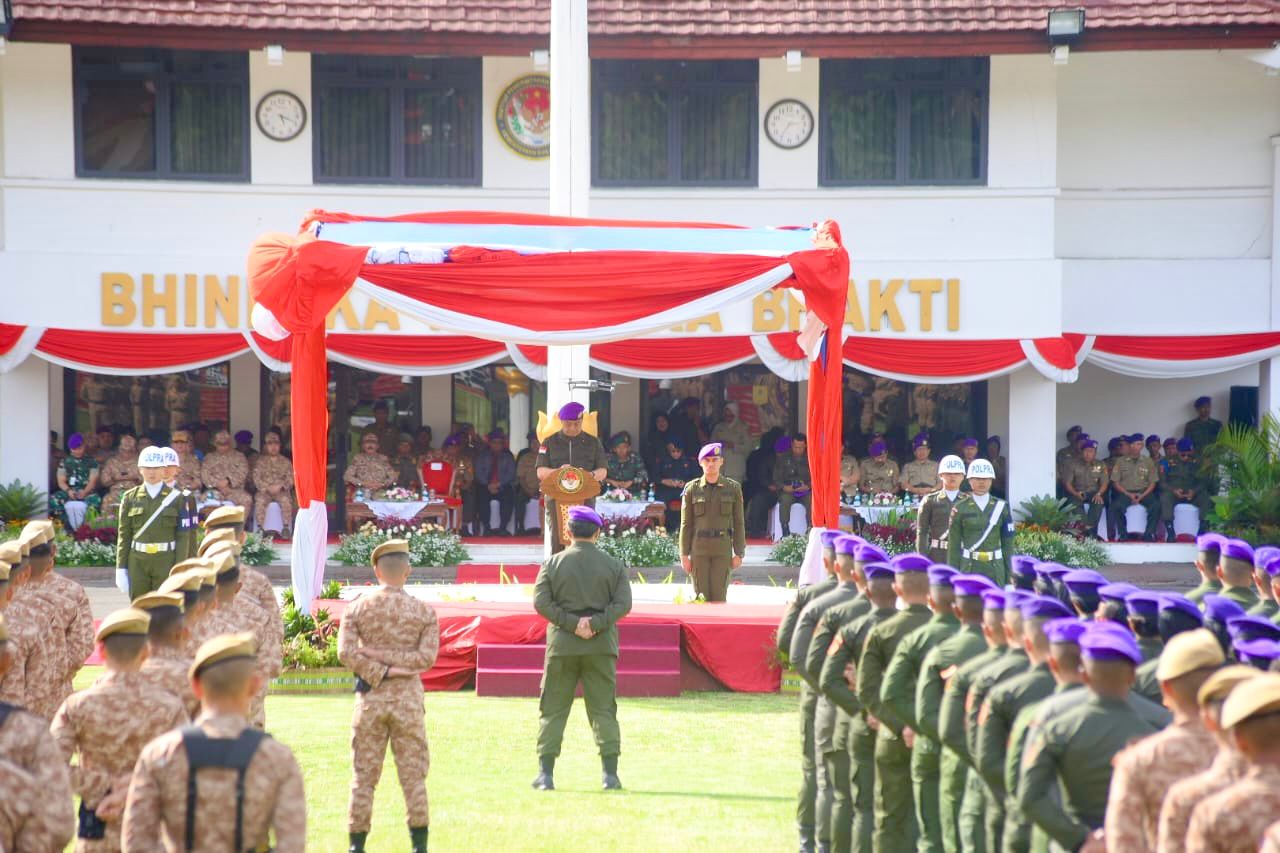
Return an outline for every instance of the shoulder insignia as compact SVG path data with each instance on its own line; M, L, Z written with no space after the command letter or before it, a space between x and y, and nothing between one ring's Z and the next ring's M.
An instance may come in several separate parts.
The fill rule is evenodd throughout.
M829 645L827 651L827 656L833 656L838 653L843 645L843 637L842 633L837 633Z

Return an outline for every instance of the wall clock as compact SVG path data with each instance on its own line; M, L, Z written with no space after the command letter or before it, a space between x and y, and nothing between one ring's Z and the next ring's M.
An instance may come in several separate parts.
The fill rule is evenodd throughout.
M278 90L267 93L260 99L255 109L255 120L260 131L269 139L282 142L291 140L297 137L305 127L307 118L306 108L299 97L288 91Z
M801 147L810 139L814 128L814 117L809 108L801 101L794 99L782 99L773 104L766 113L764 120L764 129L769 140L780 148L789 150Z

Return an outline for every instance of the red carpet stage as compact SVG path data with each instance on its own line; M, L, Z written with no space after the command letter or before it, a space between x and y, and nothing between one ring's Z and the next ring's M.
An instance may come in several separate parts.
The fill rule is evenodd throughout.
M780 670L776 664L774 636L784 608L780 605L696 604L674 605L638 604L624 621L679 624L683 649L690 659L724 687L735 692L776 692L780 685ZM547 623L534 612L531 603L486 602L431 602L440 620L441 646L435 667L423 676L424 686L430 690L457 690L471 682L476 671L477 646L481 644L544 644ZM327 609L333 618L340 618L347 602L332 600L316 600L313 609Z

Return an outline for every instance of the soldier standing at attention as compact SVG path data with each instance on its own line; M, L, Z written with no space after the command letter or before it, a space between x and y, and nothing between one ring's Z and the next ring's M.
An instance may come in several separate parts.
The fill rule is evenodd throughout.
M191 530L181 527L185 508L181 492L164 484L165 458L160 448L151 447L143 450L138 459L138 468L144 482L124 492L120 502L116 559L116 585L133 599L154 590L166 579L173 565L184 558L190 546Z
M859 486L864 493L874 495L883 493L896 494L900 488L900 473L898 464L888 458L887 445L883 440L876 439L868 448L868 457L862 461Z
M806 523L811 519L811 500L810 495L811 475L807 453L807 438L805 434L799 433L791 438L788 452L778 453L774 465L774 482L778 499L779 519L783 537L790 535L790 522L792 506L798 502L804 506Z
M191 661L183 651L185 593L180 591L168 592L156 591L133 601L133 607L147 612L150 617L147 630L147 656L140 671L143 679L178 699L192 720L199 712L199 702L193 691L187 674Z
M1129 506L1140 504L1147 510L1147 521L1143 536L1143 541L1152 542L1159 518L1159 502L1154 492L1160 478L1155 465L1149 458L1141 455L1143 445L1141 437L1128 436L1127 455L1116 462L1112 471L1111 484L1112 492L1111 509L1118 530L1126 529L1126 511Z
M909 494L922 498L938 489L940 464L929 458L930 448L928 434L920 433L913 439L913 448L914 460L903 466L899 484Z
M960 486L965 476L964 462L956 455L946 455L937 466L937 475L942 479L942 488L924 495L918 511L916 551L926 555L936 563L947 563L949 531L952 510L960 494Z
M268 625L274 636L274 646L283 647L283 624L280 607L270 580L263 572L241 563L239 567L241 583L239 595L248 597L268 615ZM246 539L245 525L247 513L243 507L219 507L209 514L205 523L205 535L199 546L199 555L203 555L220 542L229 541L236 545L237 559Z
M166 487L180 491L183 511L180 517L180 528L194 533L199 524L199 510L196 495L181 485L179 478L181 471L181 460L176 450L171 447L161 447L161 451L164 455L165 466L163 479ZM178 555L178 559L188 559L194 555L195 536L187 536L187 553Z
M1218 577L1222 584L1222 589L1216 593L1240 605L1246 611L1258 604L1260 600L1253 583L1253 569L1254 549L1243 539L1227 539L1222 543L1217 571Z
M127 851L154 850L159 842L165 850L211 850L231 851L265 849L274 830L276 853L297 853L306 847L306 802L301 771L290 749L248 724L246 716L259 681L252 634L218 636L199 647L189 674L203 710L193 725L163 734L145 746L134 768L124 813L123 848Z
M1090 439L1082 443L1079 457L1070 459L1064 466L1063 485L1071 499L1077 504L1086 521L1086 537L1096 539L1100 518L1105 507L1106 495L1110 482L1107 466L1096 459L1097 443Z
M28 559L30 571L26 592L40 594L48 603L54 619L50 622L41 623L40 628L46 642L53 634L64 649L63 667L60 674L55 673L55 682L49 685L51 710L72 694L73 680L94 647L93 615L88 596L80 583L54 571L57 554L54 523L48 520L31 521L22 529L22 540L30 544Z
M575 506L568 511L572 545L544 562L534 586L534 609L548 621L546 653L540 700L540 721L537 748L540 770L532 786L538 790L554 790L554 764L560 752L564 729L579 684L583 687L585 705L602 762L603 786L606 790L622 789L618 774L620 732L616 717L616 674L619 643L616 623L632 609L631 590L625 567L619 560L599 550L595 543L604 521L591 507Z
M1014 530L1011 514L1006 501L993 497L989 492L996 472L988 460L976 459L970 465L966 476L973 492L964 500L958 500L953 507L948 537L948 564L966 573L981 573L991 577L999 586L1007 583L1010 577Z
M56 712L50 730L71 770L72 791L81 799L77 848L83 850L120 850L121 819L135 761L147 742L190 721L180 700L146 680L139 672L147 656L148 613L130 608L113 612L102 620L95 638L101 646L107 672L90 687L69 697Z
M704 475L687 484L683 490L679 541L682 567L693 579L695 594L708 602L725 602L730 573L741 565L746 548L744 511L741 486L737 481L721 476L723 449L719 443L710 443L700 450L698 460Z
M571 402L561 407L558 413L562 426L560 431L548 437L539 448L536 460L536 471L539 482L543 481L556 470L571 467L585 468L597 481L603 481L607 474L607 457L603 447L596 437L582 431L582 421L585 408L581 403ZM561 526L558 508L554 501L546 500L546 530L551 531L551 548L553 555L567 547L560 542L557 533ZM594 501L587 501L588 506L594 506Z
M1187 422L1184 426L1184 438L1190 439L1197 454L1203 454L1204 450L1215 442L1222 428L1222 423L1210 417L1211 411L1211 398L1207 396L1202 396L1193 401L1197 417Z
M1254 565L1255 584L1259 595L1260 602L1246 612L1251 615L1258 615L1274 621L1280 610L1280 603L1276 596L1276 585L1272 579L1280 576L1280 548L1273 546L1261 546L1255 550Z
M356 676L356 704L352 726L353 775L348 813L350 852L362 853L370 829L374 792L390 742L406 807L412 851L420 853L427 851L429 818L426 784L429 761L420 673L432 669L439 647L438 618L430 605L406 593L403 588L410 570L408 541L393 539L378 545L370 559L381 587L357 599L346 611L339 627L339 658Z

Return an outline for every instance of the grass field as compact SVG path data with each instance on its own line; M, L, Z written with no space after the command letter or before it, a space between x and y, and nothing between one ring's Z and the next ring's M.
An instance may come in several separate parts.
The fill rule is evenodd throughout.
M559 851L583 848L599 851L777 850L794 845L794 794L797 786L796 697L721 693L690 693L678 699L622 699L618 710L624 741L619 773L627 790L607 793L600 790L600 767L580 700L574 707L556 774L557 792L537 792L528 787L537 770L533 747L537 726L537 699L494 699L463 692L427 694L427 726L432 762L428 779L433 851ZM303 769L308 803L308 850L325 852L346 850L345 812L350 773L348 737L352 697L268 697L268 731L293 749ZM403 803L389 754L376 798L369 851L404 851L408 845ZM90 683L97 673L82 670L77 687Z

